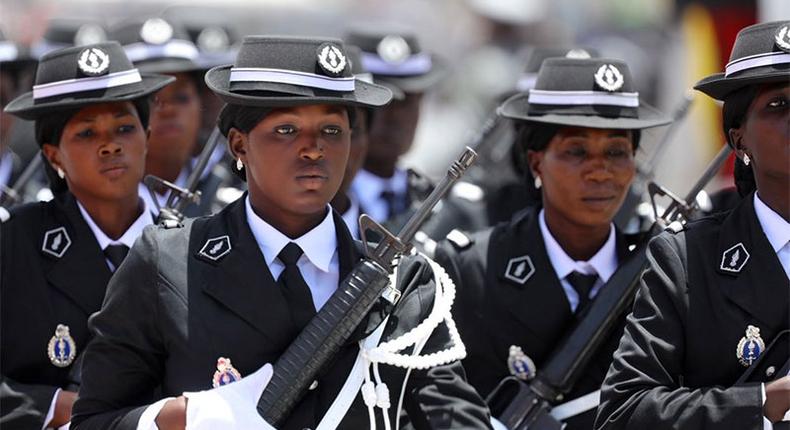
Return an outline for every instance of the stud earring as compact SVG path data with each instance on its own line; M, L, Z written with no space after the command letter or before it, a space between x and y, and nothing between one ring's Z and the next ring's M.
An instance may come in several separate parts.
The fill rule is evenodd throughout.
M244 165L240 158L236 160L236 168L239 172L240 171L244 168Z
M748 167L751 161L749 156L747 155L749 154L744 154L742 162Z
M57 167L57 176L58 174L59 178L64 179L65 177L65 173L63 169L59 167Z
M540 189L542 186L542 181L540 177L538 175L534 180L534 186L536 189Z

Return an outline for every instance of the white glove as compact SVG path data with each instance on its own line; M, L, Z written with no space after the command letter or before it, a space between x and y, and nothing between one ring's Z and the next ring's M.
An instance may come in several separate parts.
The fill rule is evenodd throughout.
M267 363L256 372L245 377L238 381L212 389L198 392L185 392L183 396L187 397L186 430L220 429L221 428L277 430L269 424L257 413L257 403L261 394L270 381L273 371L272 365Z

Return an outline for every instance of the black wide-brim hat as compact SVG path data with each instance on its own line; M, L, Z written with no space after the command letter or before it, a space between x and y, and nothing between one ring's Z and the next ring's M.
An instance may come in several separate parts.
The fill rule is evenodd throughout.
M527 92L514 95L505 101L498 109L499 115L507 118L538 123L605 129L644 129L668 124L671 119L639 100L639 95L634 89L633 80L627 65L621 60L601 58L588 59L562 58L549 58L544 61L538 75L535 87Z
M234 65L219 66L211 69L205 74L205 81L209 88L228 104L265 107L279 107L312 104L336 104L366 107L382 106L390 102L393 93L382 86L355 79L343 42L338 39L325 39L290 37L249 36L244 38Z
M422 50L415 35L405 30L392 30L357 27L349 31L345 38L348 43L360 47L363 67L373 75L377 83L400 91L404 93L422 93L434 86L447 75L449 68L446 61L439 56Z
M23 94L12 101L6 106L5 111L24 119L33 120L43 115L60 110L76 108L92 104L121 101L129 101L147 96L173 81L173 77L157 75L141 74L129 61L119 43L113 41L83 46L66 48L45 54L39 61L33 91Z
M790 21L776 21L753 25L742 29L737 36L727 65L724 73L718 73L707 77L699 81L694 88L718 100L722 100L729 94L741 88L752 85L784 82L790 85Z
M122 23L114 27L110 33L110 38L121 43L128 57L141 72L150 73L165 73L170 74L195 72L205 70L197 61L199 57L199 51L196 45L191 41L185 28L178 21L168 21L162 18L155 17L144 20L130 21Z

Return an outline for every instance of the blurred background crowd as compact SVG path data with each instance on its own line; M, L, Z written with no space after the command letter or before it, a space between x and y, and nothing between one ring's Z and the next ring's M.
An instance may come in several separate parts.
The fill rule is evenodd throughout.
M625 59L630 65L643 100L670 114L678 109L692 84L702 77L723 69L738 30L755 22L790 18L790 2L779 0L423 0L202 0L182 1L56 0L1 0L0 5L0 25L6 38L28 48L33 59L56 46L57 27L96 24L81 34L86 44L122 22L159 15L197 29L215 25L227 30L226 36L202 41L226 53L246 34L269 34L342 36L350 26L369 24L404 27L415 32L424 48L439 55L448 63L450 72L438 87L426 95L414 147L401 161L404 167L414 168L432 179L441 175L449 162L495 107L498 96L516 87L531 48L546 46L582 46L597 50L603 56ZM720 128L720 111L713 101L698 97L655 161L655 177L665 186L682 195L724 141ZM24 160L31 158L37 150L30 125L18 120L11 126L5 117L1 125L3 140ZM640 157L648 157L666 132L665 127L646 132ZM721 175L709 185L709 191L732 185L731 163L726 163ZM36 63L31 63L15 93L30 90ZM2 88L3 105L15 96Z

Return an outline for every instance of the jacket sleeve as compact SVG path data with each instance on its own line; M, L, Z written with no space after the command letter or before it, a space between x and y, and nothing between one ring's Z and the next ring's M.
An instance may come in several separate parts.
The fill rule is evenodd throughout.
M762 410L761 387L757 384L727 388L716 386L693 388L683 386L684 336L684 323L690 310L687 295L685 232L674 235L666 231L651 241L648 251L648 268L643 274L632 312L628 317L625 332L603 385L595 428L600 430L629 429L707 429L711 428L762 429Z
M404 409L411 426L416 429L457 428L473 428L477 429L490 428L490 416L485 402L468 382L461 361L457 361L423 370L413 370L409 376L404 401ZM397 337L426 318L433 307L435 294L434 274L428 262L422 258L416 258L399 265L399 282L407 282L411 284L401 288L406 294L393 316L400 323L388 339ZM453 344L447 324L442 322L433 332L420 353L426 355L450 348ZM398 402L400 387L391 391L392 403ZM419 319L415 320L414 315L419 315Z
M71 429L135 429L141 414L153 400L155 388L159 385L163 374L164 348L158 325L160 318L158 307L158 293L161 285L166 282L158 273L156 262L158 251L152 229L148 228L133 247L124 262L110 281L102 308L89 319L89 327L94 337L85 352L79 396L73 408Z

